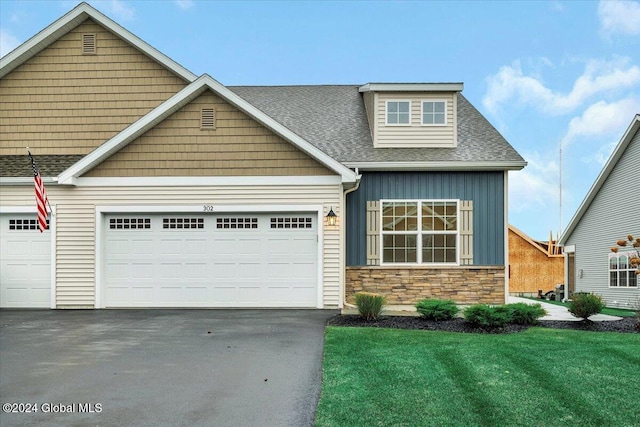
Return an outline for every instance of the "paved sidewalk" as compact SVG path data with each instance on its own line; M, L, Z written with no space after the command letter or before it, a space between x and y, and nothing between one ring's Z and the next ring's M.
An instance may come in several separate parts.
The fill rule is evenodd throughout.
M573 321L581 321L582 319L573 316L566 307L548 303L543 300L533 300L525 298L515 297L509 296L509 303L516 303L521 302L529 304L534 304L539 303L547 311L547 315L538 320L550 320ZM589 316L589 320L596 321L612 321L621 320L621 317L600 314Z

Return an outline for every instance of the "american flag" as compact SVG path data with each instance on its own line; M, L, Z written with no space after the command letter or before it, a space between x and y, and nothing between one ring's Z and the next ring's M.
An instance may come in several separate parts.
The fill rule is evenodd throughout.
M47 209L48 199L42 178L38 170L34 160L29 150L28 153L32 165L34 176L35 190L36 202L38 217L38 225L41 233L48 228L47 223L48 215L49 213Z

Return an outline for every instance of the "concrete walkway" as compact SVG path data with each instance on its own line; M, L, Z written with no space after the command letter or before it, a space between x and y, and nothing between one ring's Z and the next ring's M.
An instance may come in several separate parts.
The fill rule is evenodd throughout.
M566 307L553 304L546 302L543 300L533 300L525 298L515 297L509 296L509 303L516 303L520 302L530 304L534 304L539 303L547 311L547 315L538 320L550 320L573 321L581 321L582 319L573 316ZM600 314L589 316L589 320L596 321L612 321L621 320L621 317Z

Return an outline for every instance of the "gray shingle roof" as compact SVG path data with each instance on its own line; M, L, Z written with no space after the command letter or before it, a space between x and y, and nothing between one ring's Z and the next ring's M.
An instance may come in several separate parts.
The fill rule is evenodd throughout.
M42 177L52 177L56 176L85 156L79 155L35 155L33 156ZM4 155L0 156L0 177L26 177L33 176L33 170L29 158L26 153L23 155Z
M330 156L341 162L524 162L522 158L502 136L462 94L458 94L458 146L454 148L431 148L427 149L405 148L374 148L362 96L357 85L337 85L333 86L241 86L228 88L271 117ZM34 157L43 176L57 176L84 156L77 155L47 155ZM24 156L0 156L0 177L32 176L32 172L28 157Z
M525 161L488 121L462 94L458 94L458 146L454 148L431 148L427 149L405 148L374 148L368 124L363 100L357 85L347 86L233 86L229 88L262 111L340 162L455 162L459 161L494 162L521 162Z

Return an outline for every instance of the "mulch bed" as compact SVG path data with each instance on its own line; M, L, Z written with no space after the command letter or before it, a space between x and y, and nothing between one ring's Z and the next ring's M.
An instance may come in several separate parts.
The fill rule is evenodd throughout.
M435 330L451 332L474 333L485 333L496 334L520 332L526 330L529 326L511 324L501 328L485 329L477 328L466 322L461 318L445 321L430 321L419 317L407 316L381 316L376 320L368 321L357 315L336 315L328 320L327 326L367 327L422 330ZM536 326L548 328L579 330L598 332L611 332L640 333L637 327L637 319L633 317L628 317L617 321L539 321Z

